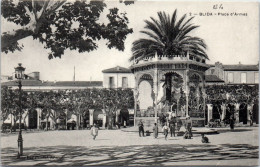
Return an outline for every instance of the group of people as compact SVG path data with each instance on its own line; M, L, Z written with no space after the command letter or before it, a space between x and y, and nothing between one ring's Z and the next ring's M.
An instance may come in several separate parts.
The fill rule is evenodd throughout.
M177 121L176 116L172 116L169 121L163 124L162 131L165 137L165 140L167 140L169 131L171 135L172 138L174 136L175 138L176 125ZM192 135L192 122L189 116L187 116L185 122L185 128L186 130L184 134L184 139L191 139ZM139 129L139 136L141 137L143 136L144 138L144 126L142 121L141 119L138 125ZM154 138L157 138L158 136L159 128L157 124L158 123L154 123L153 130L153 134Z

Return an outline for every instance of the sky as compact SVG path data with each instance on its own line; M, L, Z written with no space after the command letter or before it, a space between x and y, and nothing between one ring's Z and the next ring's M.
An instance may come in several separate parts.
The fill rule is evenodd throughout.
M171 1L149 1L151 2L140 1L136 2L132 5L125 5L110 1L106 2L108 7L104 12L105 15L109 7L118 7L121 12L126 12L130 22L129 27L133 28L133 33L127 36L125 43L125 49L123 52L115 49L108 49L106 45L106 41L102 40L98 42L98 49L91 52L79 53L75 51L66 50L64 55L60 58L48 59L48 50L44 49L43 45L30 37L20 40L19 43L24 45L24 50L6 54L1 52L1 75L12 75L14 69L20 62L26 69L25 74L36 71L40 72L40 79L46 81L72 81L75 67L76 81L102 81L103 77L102 70L116 66L129 67L132 63L128 61L132 54L131 51L132 43L142 37L145 37L140 32L145 26L144 20L150 20L150 17L158 18L156 12L163 11L171 15L176 8L178 18L185 14L196 17L191 22L200 26L189 35L201 37L209 47L206 51L209 57L208 64L213 64L218 61L224 64L238 64L239 62L243 64L257 64L259 60L259 15L258 10L259 6L257 2L218 2L214 1L210 2L204 1L200 2L196 1L187 2ZM1 31L5 32L9 30L20 28L12 23L9 23L2 18ZM107 21L104 14L100 21ZM219 7L214 10L213 7ZM243 14L234 16L236 14Z

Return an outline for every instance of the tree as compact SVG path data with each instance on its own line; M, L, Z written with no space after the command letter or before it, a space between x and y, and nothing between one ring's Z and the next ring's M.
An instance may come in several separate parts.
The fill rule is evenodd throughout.
M57 57L61 57L66 49L74 50L78 50L79 53L92 51L98 48L98 46L96 42L103 38L109 41L105 44L110 48L115 48L121 51L124 51L124 42L127 35L133 32L133 30L127 26L129 22L126 13L120 13L118 9L116 8L109 9L109 13L106 15L108 19L108 24L100 23L100 17L107 5L102 1L92 1L88 2L85 0L72 1L60 0L44 0L46 1L30 0L24 1L2 0L1 14L7 21L15 23L21 27L19 29L2 33L1 48L3 52L8 53L9 51L13 52L18 49L20 52L23 46L19 45L18 41L30 36L44 44L44 48L51 50L48 57L50 59ZM129 4L132 2L124 1L125 4Z
M64 116L65 114L66 107L64 106L66 105L65 102L66 96L65 91L60 91L56 92L50 92L52 93L51 98L52 96L52 108L51 106L52 112L50 112L50 117L52 120L54 124L54 129L57 129L58 127L58 122L57 124L58 119Z
M119 109L128 108L133 108L134 104L134 102L133 91L130 89L102 89L101 92L101 98L102 104L108 118L108 129L112 129L113 126L114 128L114 119L116 115L116 111Z
M91 94L91 89L84 89L86 90L81 90L73 91L69 94L70 104L70 110L72 113L72 114L76 115L77 119L76 124L77 122L77 130L81 126L80 117L84 117L89 109L93 108L93 98L95 98L95 96L92 97Z
M206 45L202 39L198 37L193 37L189 35L191 31L199 27L194 25L190 23L194 16L186 20L186 14L182 16L178 21L177 18L177 11L176 9L171 17L164 12L158 12L159 21L151 17L151 21L145 20L146 25L145 27L146 31L141 31L141 33L147 35L149 38L144 38L137 40L133 42L132 51L133 55L130 59L130 61L135 60L137 61L146 57L153 57L156 53L159 55L187 55L188 52L190 56L198 57L197 56L203 57L209 59L205 51Z
M49 119L53 113L53 111L55 108L54 94L53 91L49 91L51 92L41 92L39 95L38 105L42 110L41 114L41 118L42 120L46 119L46 130L48 130L48 125Z
M21 100L22 110L20 114L20 112L19 91L18 89L14 90L10 89L7 87L3 87L1 90L1 106L2 116L3 122L10 114L13 115L13 119L14 123L13 130L16 131L16 123L19 119L21 113L22 116L27 108L27 93L23 91L21 93L22 93Z
M26 106L27 111L23 117L23 121L26 128L26 125L27 127L25 119L27 118L30 113L35 112L35 110L38 106L38 102L37 99L38 101L37 95L39 95L35 92L29 92L26 97L27 99L25 106Z
M2 87L1 92L1 115L3 122L6 120L11 113L12 107L13 109L13 104L12 100L13 100L12 92L11 91L13 90L9 89L7 88L9 87Z

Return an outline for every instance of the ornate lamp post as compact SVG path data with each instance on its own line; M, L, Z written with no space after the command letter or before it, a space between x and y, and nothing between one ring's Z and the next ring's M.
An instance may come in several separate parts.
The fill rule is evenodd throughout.
M25 68L21 66L23 65L20 63L19 62L18 67L15 68L15 78L18 79L19 95L19 127L18 144L18 157L22 156L23 154L23 144L22 133L21 126L22 110L21 99L22 94L21 90L22 86L22 79L24 78L24 74Z

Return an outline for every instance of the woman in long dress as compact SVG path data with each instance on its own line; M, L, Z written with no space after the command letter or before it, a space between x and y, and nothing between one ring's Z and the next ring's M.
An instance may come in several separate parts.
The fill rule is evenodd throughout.
M154 138L157 138L158 136L158 127L156 123L154 123L153 132Z

